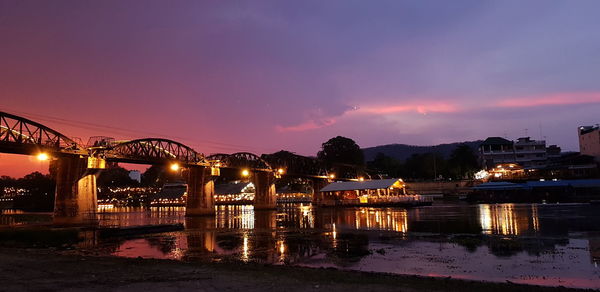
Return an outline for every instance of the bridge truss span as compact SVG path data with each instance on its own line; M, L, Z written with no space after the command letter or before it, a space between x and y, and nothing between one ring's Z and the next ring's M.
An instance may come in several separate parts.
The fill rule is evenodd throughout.
M61 152L77 154L83 153L82 147L76 142L55 130L26 118L10 114L4 112L0 112L0 148L1 152L18 154L33 155L40 151L55 152Z
M104 149L96 150L104 158L110 161L133 163L166 163L174 161L190 165L208 165L203 154L197 152L190 147L172 140L159 138L147 138L121 142L116 142Z
M319 178L326 177L328 173L327 170L322 162L315 158L302 156L286 151L281 151L271 154L264 154L260 157L269 162L272 167L283 169L288 176L313 177Z
M251 169L255 171L273 172L274 170L268 162L263 159L259 156L252 153L246 152L237 152L239 153L228 154L224 154L220 153L211 155L206 157L213 165L217 165L222 168L244 168Z

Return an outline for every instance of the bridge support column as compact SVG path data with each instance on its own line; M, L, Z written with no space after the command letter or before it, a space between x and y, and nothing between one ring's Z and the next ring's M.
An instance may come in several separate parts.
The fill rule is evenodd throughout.
M56 185L55 200L53 222L58 225L70 225L97 224L96 214L97 210L97 191L96 180L98 171L88 171L87 168L88 159L75 156L63 156L56 159Z
M266 172L255 172L253 176L253 183L255 187L254 209L276 209L276 198L275 179L272 173Z
M206 167L196 166L191 166L188 171L187 181L188 187L186 207L186 216L192 216L213 215L215 214L214 193L214 181L211 175L211 169Z

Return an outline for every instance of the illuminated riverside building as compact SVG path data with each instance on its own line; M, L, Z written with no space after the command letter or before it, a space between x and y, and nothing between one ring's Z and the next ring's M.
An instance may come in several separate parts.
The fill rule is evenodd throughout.
M255 188L254 184L250 182L245 182L237 181L228 183L215 185L215 204L250 204L254 201L255 193Z
M319 205L333 206L334 205L362 205L366 206L371 205L408 205L431 204L431 201L428 201L419 195L407 193L405 183L400 179L384 179L380 180L373 180L342 182L335 182L328 185L323 188L316 194L315 203Z
M185 204L187 193L187 184L183 183L166 183L163 187L161 191L157 193L152 196L150 202L150 206L184 206Z

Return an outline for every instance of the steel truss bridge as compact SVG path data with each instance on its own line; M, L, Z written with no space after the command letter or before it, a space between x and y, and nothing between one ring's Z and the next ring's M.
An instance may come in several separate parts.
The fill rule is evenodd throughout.
M275 182L283 176L287 178L309 180L313 185L313 189L320 189L335 176L317 159L298 155L285 151L260 156L247 152L241 152L230 154L214 154L207 156L180 142L162 138L149 138L121 141L105 137L84 145L49 127L26 118L0 111L0 153L6 153L26 155L39 155L53 160L56 174L56 185L54 215L54 224L90 224L85 222L97 220L97 192L96 179L99 172L106 167L106 162L116 162L161 165L171 164L185 169L187 185L186 216L209 215L214 214L214 182L221 169L241 169L247 179L251 180L255 186L254 209L272 209L276 207ZM356 176L335 177L336 180L357 180L362 169L356 168L348 172L348 167L344 165L345 174L356 172Z
M110 162L116 162L146 164L160 164L177 163L183 166L200 166L218 168L246 169L257 172L272 172L276 175L284 174L288 176L314 178L327 178L331 171L318 159L299 155L285 151L260 156L247 152L241 152L230 154L217 153L207 156L182 143L168 139L160 138L148 138L125 141L116 141L109 139L97 141L91 145L82 145L61 133L42 124L26 118L0 111L0 153L7 153L29 155L37 155L42 152L52 156L60 156L71 155L89 158L101 159ZM336 177L336 179L357 179L361 171L358 167L355 176L349 177Z

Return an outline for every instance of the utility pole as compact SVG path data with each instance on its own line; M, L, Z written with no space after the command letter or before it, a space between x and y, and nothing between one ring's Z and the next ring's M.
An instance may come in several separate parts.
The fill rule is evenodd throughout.
M434 182L437 178L437 174L436 161L436 156L434 152L433 156L433 160L434 172Z

